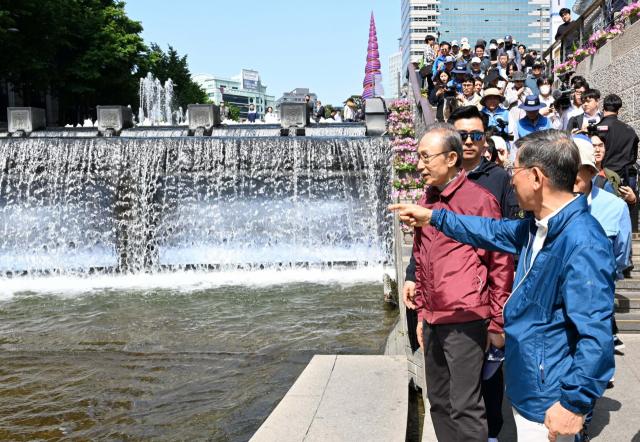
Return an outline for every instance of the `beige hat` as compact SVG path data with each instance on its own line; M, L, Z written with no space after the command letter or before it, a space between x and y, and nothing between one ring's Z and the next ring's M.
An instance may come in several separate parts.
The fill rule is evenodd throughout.
M469 44L467 43L462 43L461 48L461 50L471 50L471 48Z
M497 42L499 44L505 43L503 39L498 39Z
M573 139L574 142L579 149L581 161L581 165L585 165L593 167L598 172L598 168L596 167L595 160L594 147L590 139L583 135L579 134L574 136Z
M505 101L505 97L501 94L499 89L495 88L489 88L484 91L484 94L482 100L481 98L480 104L485 107L486 98L490 97L491 96L496 96L500 98L501 103Z

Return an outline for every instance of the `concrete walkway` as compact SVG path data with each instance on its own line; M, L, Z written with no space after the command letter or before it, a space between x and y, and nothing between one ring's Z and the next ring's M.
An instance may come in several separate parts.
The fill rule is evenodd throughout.
M616 368L614 388L605 391L605 395L597 402L593 420L589 428L589 435L594 442L640 442L640 334L618 335L625 344L625 349L615 355ZM517 442L516 432L510 406L506 394L503 406L503 415L506 420L498 439L502 442ZM425 404L426 413L424 422L423 441L437 442L428 410L428 404Z
M277 407L252 438L250 442L351 442L356 441L379 442L405 442L407 430L408 402L408 381L406 356L315 356Z

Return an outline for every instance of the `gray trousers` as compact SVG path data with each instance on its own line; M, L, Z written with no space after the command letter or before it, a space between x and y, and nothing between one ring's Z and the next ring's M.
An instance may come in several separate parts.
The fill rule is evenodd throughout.
M424 358L428 399L430 403L430 413L438 441L445 442L486 442L488 438L488 431L485 406L481 392L482 371L487 337L488 320L478 320L473 322L431 325L423 321Z

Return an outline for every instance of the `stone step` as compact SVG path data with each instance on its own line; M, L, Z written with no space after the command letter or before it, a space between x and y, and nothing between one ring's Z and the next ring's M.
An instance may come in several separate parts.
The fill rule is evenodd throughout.
M632 278L630 279L625 279L616 281L616 292L635 291L640 292L640 279Z
M615 317L616 321L618 327L621 332L634 333L640 333L640 312L638 313L616 313Z
M640 292L630 292L628 293L616 293L615 298L615 304L616 312L625 313L637 311L635 312L640 313Z
M407 359L403 356L322 356L316 355L277 407L252 437L250 442L346 442L357 441L380 442L405 442L407 433L408 401L408 385Z

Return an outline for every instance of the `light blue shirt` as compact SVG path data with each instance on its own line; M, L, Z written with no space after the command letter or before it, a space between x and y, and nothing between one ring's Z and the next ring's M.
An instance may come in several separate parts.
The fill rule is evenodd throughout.
M589 213L599 222L613 246L613 249L616 260L616 280L625 279L622 273L628 266L628 262L632 243L631 236L632 230L628 206L623 200L608 192L602 189L592 186L592 190L588 198L588 203Z

